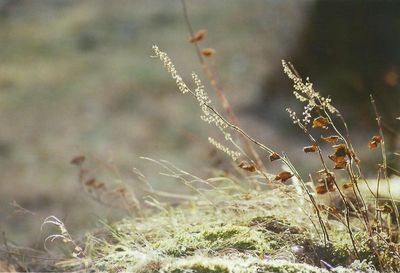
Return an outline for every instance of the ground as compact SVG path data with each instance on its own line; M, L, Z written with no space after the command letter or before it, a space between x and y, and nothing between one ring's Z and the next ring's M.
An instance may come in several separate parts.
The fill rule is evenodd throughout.
M58 264L58 268L79 268L83 265L102 271L111 272L216 272L328 272L328 268L332 272L375 272L374 267L366 262L357 260L352 253L352 247L344 226L334 221L330 222L331 242L324 243L318 226L314 227L309 217L316 223L316 219L308 205L302 204L303 210L299 209L299 200L288 198L294 193L290 187L285 187L284 191L280 187L266 192L257 192L253 191L226 195L228 194L222 189L217 192L209 192L198 200L174 207L164 204L153 204L159 208L148 216L141 218L129 218L106 227L104 231L86 242L86 254L80 257L64 261ZM356 236L362 248L360 254L363 259L373 260L373 254L368 246L366 234L360 231Z

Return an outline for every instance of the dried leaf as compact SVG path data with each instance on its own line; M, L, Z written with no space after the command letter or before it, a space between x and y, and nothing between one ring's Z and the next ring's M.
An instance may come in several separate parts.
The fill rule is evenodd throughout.
M374 141L378 143L381 143L383 139L382 136L378 135L372 137L372 141Z
M211 48L205 48L201 50L201 54L206 57L210 57L216 54L216 53L215 49Z
M313 128L327 128L325 127L329 124L329 120L327 118L320 116L316 118L313 121L312 129Z
M207 35L207 30L206 30L202 29L204 30L200 30L190 39L190 43L195 43L199 42L204 39Z
M336 158L334 169L344 169L346 168L347 162L345 158L338 158L337 160Z
M85 156L84 155L80 155L75 157L69 162L72 164L77 166L81 166L82 164L85 160Z
M340 144L338 145L334 145L333 148L335 149L333 154L332 154L327 157L333 161L334 161L335 165L334 169L343 169L346 167L347 163L346 156L349 156L349 152L346 145L344 144Z
M282 172L277 175L276 174L275 180L284 182L291 178L292 176L293 178L293 174L292 173L287 171L284 171Z
M368 148L371 149L369 150L376 149L378 145L378 143L374 141L370 141L368 144Z
M344 190L348 189L353 187L353 183L351 182L350 182L343 184L342 187Z
M344 144L340 144L338 145L334 145L333 147L335 150L334 154L338 157L346 157L344 156L349 155L349 152L346 145Z
M280 158L280 156L276 153L275 152L269 155L271 156L269 157L271 162L276 161L274 160L279 160Z
M96 184L97 186L97 182L95 178L90 178L92 179L87 179L89 180L85 181L85 185L88 187L95 187Z
M254 164L250 164L246 162L243 161L237 166L247 171L251 172L255 172L256 170L256 166Z
M334 184L326 184L326 185L322 183L322 184L317 185L315 188L317 194L323 194L329 192L333 192L337 189L332 185Z
M368 144L368 148L372 150L373 149L377 148L378 144L382 142L383 139L382 136L378 135L377 136L373 136L369 143Z
M329 143L336 144L339 139L340 139L340 137L336 135L330 135L332 136L325 137L321 136L321 139Z
M319 185L315 187L315 192L318 194L324 194L328 192L328 188L324 185L322 184L323 185Z
M306 153L312 153L317 152L318 148L317 150L317 145L313 144L312 146L307 146L303 148L303 151Z

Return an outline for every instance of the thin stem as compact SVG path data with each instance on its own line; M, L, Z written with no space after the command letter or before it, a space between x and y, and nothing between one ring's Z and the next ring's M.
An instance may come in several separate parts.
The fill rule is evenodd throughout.
M375 113L378 126L379 130L380 137L382 138L381 143L381 148L382 160L383 160L382 164L383 174L388 186L388 191L391 201L392 206L394 210L397 225L397 229L400 230L399 212L397 206L394 201L391 190L390 183L387 170L388 169L387 162L387 157L386 152L385 141L382 126L381 116L380 116L374 99L372 95L370 95L371 104L372 104Z
M219 83L214 74L203 57L198 43L194 43L196 54L202 67L204 72L207 76L211 85L215 91L224 109L228 116L228 120L233 124L240 126L239 122L228 100L224 94L222 89ZM239 134L240 139L245 148L254 159L258 168L262 172L266 171L264 164L259 155L251 144L247 139L243 137ZM195 33L189 17L187 8L185 0L181 0L184 19L191 37L193 37ZM257 183L255 186L258 191L260 189Z

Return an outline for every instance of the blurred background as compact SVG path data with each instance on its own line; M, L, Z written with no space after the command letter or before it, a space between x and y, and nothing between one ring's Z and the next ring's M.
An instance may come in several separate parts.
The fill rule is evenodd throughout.
M76 0L0 0L0 178L0 230L9 240L21 245L41 247L43 243L40 226L45 216L54 215L63 220L73 236L78 236L99 225L99 220L112 221L127 215L125 211L100 204L83 191L78 178L79 170L69 162L77 155L86 155L86 163L103 181L116 185L124 183L141 194L141 187L132 168L139 168L154 188L171 192L179 191L182 185L159 175L154 165L139 158L143 156L170 161L180 168L203 177L211 174L211 166L218 167L219 161L229 162L229 158L220 154L215 155L207 140L208 136L216 136L216 130L200 121L198 105L189 97L179 95L174 83L157 59L152 58L152 45L156 44L170 55L183 78L190 82L190 73L195 70L206 83L183 18L181 1L139 0L134 1ZM292 97L291 82L282 74L281 59L291 60L304 79L307 75L324 96L329 95L348 121L356 148L360 150L361 160L372 169L368 174L374 176L379 153L367 150L367 143L377 130L368 95L373 93L384 118L390 147L394 150L399 123L394 118L399 116L400 28L400 1L334 1L300 0L203 1L187 0L188 12L195 30L208 29L208 35L202 46L214 48L218 54L210 61L244 129L257 139L279 151L285 150L304 175L314 169L317 161L303 154L302 147L309 144L298 128L293 126L284 108L291 107L301 112L301 106ZM278 167L267 164L267 169L272 170Z

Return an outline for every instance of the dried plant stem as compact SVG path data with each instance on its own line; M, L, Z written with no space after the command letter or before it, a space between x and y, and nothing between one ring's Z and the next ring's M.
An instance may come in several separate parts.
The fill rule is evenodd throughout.
M355 154L355 151L351 141L348 126L343 116L338 109L336 115L340 119L344 127L344 129L346 133L346 140L352 152ZM362 172L361 167L359 161L353 160L351 159L350 163L351 165L355 164L358 173L357 176L358 178L363 180L365 183L368 189L373 196L375 196L375 194L370 187L368 182L365 178ZM361 191L359 190L358 183L356 183L356 188L358 192L360 195L361 197ZM365 206L365 202L363 202L364 204Z
M215 91L220 101L223 108L227 114L229 121L233 124L240 126L239 122L232 108L221 87L214 74L203 57L198 43L194 43L195 49L197 55L204 72L208 78L211 85ZM266 172L265 166L258 153L247 139L240 135L239 136L241 141L245 148L253 158L256 164L258 169L262 172ZM192 38L195 35L188 13L185 0L181 0L184 18L190 34ZM260 191L259 185L255 184L256 189Z
M323 231L325 243L329 240L329 236L326 228L320 215L319 210L314 198L308 190L304 181L296 169L289 160L286 155L280 156L282 161L293 173L300 182L304 190L307 194L317 212L317 214L321 227ZM242 129L226 120L223 116L210 105L206 105L208 109L214 113L227 125L232 129L239 133L253 143L259 147L270 154L276 153L273 150L260 142L256 140L249 135ZM354 239L351 232L352 242L354 242ZM313 224L314 225L313 221L310 219ZM357 257L358 253L356 249ZM190 93L195 94L190 91Z
M358 186L358 179L355 175L352 168L351 168L353 160L353 155L351 155L350 157L349 155L350 161L350 162L348 169L348 174L350 179L357 191L353 190L353 192L355 195L356 201L361 200L363 208L361 212L362 218L364 220L364 224L366 228L366 230L370 230L368 228L369 219L368 221L368 214L367 216L368 211L366 203L364 198ZM350 148L352 153L354 154L354 152L351 145L348 141L337 128L328 112L327 111L325 107L323 109L325 115L328 119L330 124L335 132L343 141L346 146L346 147ZM338 186L336 181L334 178L334 183L336 188L337 188L342 200L344 203L346 207L346 220L348 223L348 214L349 210L348 206L349 206L348 200L346 200L345 196L341 190Z
M400 231L399 211L392 195L390 183L387 170L388 169L387 162L387 158L385 144L384 136L382 126L381 116L380 116L374 99L372 95L370 95L371 104L372 104L375 113L380 135L382 139L381 142L382 165L381 167L383 172L383 173L385 181L386 180L388 188L388 191L392 206L395 213L395 215L397 226L398 231ZM378 186L377 193L379 189L379 183ZM378 195L377 198L378 200Z
M352 242L353 248L358 258L360 256L359 255L355 242L354 236L351 228L350 221L350 210L349 212L350 205L345 195L342 191L335 178L333 176L333 179L332 179L336 189L337 189L342 201L345 206L345 218L346 222L345 225L348 231L350 238ZM317 142L313 136L309 133L307 129L303 124L299 123L297 123L302 130L308 135L312 143L317 147L317 151L319 155L321 163L326 173L329 173L329 170L324 159L322 152Z

